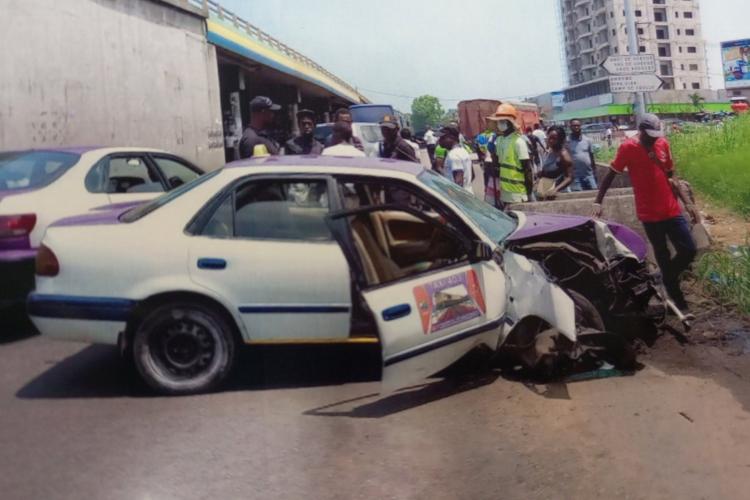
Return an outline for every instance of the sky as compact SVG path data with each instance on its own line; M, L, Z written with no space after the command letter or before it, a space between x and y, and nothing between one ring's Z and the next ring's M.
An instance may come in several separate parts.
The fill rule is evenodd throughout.
M413 0L218 0L223 6L314 60L358 89L374 102L389 103L404 112L409 112L413 97L427 94L439 97L445 109L454 108L459 100L479 98L505 98L531 96L561 89L565 86L561 40L556 17L556 0L432 0L428 2ZM721 41L750 37L750 0L702 0L703 35L707 42L710 81L713 88L723 88L719 45Z

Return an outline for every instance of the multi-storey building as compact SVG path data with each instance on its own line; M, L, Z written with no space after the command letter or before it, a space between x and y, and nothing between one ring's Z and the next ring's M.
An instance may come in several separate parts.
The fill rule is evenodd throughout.
M702 37L699 2L695 0L632 0L635 11L639 53L654 54L657 58L659 75L665 82L663 90L697 90L709 88L704 41ZM590 82L594 85L583 85L579 97L586 97L609 91L606 71L599 65L609 56L615 54L627 54L629 50L624 0L560 0L567 67L571 87L577 87Z

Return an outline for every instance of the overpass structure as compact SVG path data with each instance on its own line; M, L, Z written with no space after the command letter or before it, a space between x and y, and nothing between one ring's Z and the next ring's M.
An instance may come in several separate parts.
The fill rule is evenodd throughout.
M328 120L330 112L338 107L369 102L357 89L304 55L211 0L0 0L5 23L0 33L0 44L9 49L0 52L0 117L0 150L79 145L125 145L158 147L180 154L211 170L235 158L235 146L249 118L249 101L257 94L267 95L282 106L276 132L280 139L297 125L293 115L302 107L315 110L320 120Z

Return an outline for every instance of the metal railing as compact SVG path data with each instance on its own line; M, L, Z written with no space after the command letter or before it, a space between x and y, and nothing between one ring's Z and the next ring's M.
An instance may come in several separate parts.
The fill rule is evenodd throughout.
M221 20L228 21L236 27L254 39L284 55L324 75L354 94L360 96L359 92L354 87L324 68L314 61L265 32L256 26L248 22L222 6L217 2L213 0L181 0L186 3L203 10L209 14L209 17L215 17Z

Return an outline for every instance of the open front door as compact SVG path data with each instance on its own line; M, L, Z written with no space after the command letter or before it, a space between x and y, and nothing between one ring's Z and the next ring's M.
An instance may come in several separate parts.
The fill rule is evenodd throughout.
M399 281L392 284L365 291L363 295L376 320L383 350L383 391L389 391L418 382L449 366L475 347L483 343L493 349L497 348L502 324L505 295L505 280L499 267L495 262L489 261L478 264L459 266Z
M406 186L396 182L358 178L338 180L345 210L329 215L329 223L348 260L360 294L376 323L382 348L383 364L383 391L389 391L417 383L449 366L475 347L483 343L495 350L499 341L506 304L506 279L500 266L494 259L493 248L477 235L455 223L455 217L413 186Z

